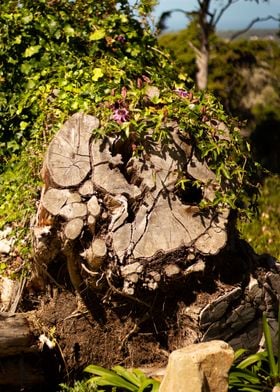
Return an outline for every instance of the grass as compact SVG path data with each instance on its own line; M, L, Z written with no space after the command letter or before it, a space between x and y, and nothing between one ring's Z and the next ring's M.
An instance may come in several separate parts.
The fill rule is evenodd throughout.
M280 261L280 233L279 229L280 223L280 175L272 175L274 176L267 177L261 190L261 196L259 202L259 215L249 222L239 222L238 227L243 238L248 241L255 251L256 253L260 254L267 253L273 256Z

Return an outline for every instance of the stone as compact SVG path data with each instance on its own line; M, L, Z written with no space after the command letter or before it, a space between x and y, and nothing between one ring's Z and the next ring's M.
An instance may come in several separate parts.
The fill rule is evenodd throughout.
M215 300L206 306L202 311L200 315L200 325L203 326L206 324L220 320L225 313L230 304L237 299L242 296L242 291L240 287L236 287L231 291L221 296L216 300Z
M164 269L164 271L167 277L174 277L172 276L176 275L180 274L181 270L177 265L173 264L168 264Z
M234 357L234 351L228 344L222 341L216 340L205 343L193 344L181 349L173 351L170 355L165 375L159 389L159 392L228 392L228 372L232 364Z
M4 239L0 241L0 253L5 254L9 254L11 250L11 242L9 240L5 239Z

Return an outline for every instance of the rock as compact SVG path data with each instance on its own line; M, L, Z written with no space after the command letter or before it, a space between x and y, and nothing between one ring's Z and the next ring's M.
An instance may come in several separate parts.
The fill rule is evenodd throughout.
M216 340L206 343L194 344L189 346L172 352L169 358L168 364L164 378L160 386L159 392L220 392L228 392L228 372L232 364L234 357L233 349L225 342Z
M9 254L11 250L11 244L9 240L5 239L4 239L0 241L0 253L7 254Z
M19 281L15 280L12 280L6 277L0 277L0 311L2 312L6 312L10 310L12 304L15 299L17 292L19 288Z
M181 270L177 265L173 264L167 264L169 265L165 266L164 271L167 277L172 277L176 275L180 274Z
M222 296L221 296L216 300L206 306L203 310L200 315L200 325L204 325L209 323L214 322L222 318L231 302L237 299L242 295L242 291L240 287L237 287L228 293Z
M5 227L3 230L0 231L0 240L5 238L9 237L9 236L12 232L12 227L10 226Z
M8 226L1 230L0 233L0 254L8 254L10 253L15 239L13 238L9 238L12 232L12 227Z

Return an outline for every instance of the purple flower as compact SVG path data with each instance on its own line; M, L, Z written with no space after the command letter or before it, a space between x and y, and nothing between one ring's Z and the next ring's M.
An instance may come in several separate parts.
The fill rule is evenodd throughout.
M128 120L129 111L125 108L118 108L120 109L115 109L113 115L113 119L120 124Z
M126 40L124 36L123 35L119 35L118 37L117 35L117 41L122 42L120 43L124 43Z
M180 97L184 98L188 97L189 93L185 90L181 88L178 88L173 91L178 94Z

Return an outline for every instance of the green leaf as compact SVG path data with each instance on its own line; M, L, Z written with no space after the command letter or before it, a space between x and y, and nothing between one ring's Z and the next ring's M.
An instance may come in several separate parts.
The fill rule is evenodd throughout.
M36 46L31 46L27 48L26 49L23 55L23 57L31 57L35 54L36 54L40 51L41 47L41 45L34 45Z
M20 124L20 130L22 130L22 131L26 129L28 126L30 124L24 121L21 121Z
M277 375L277 367L274 356L273 348L273 344L270 331L269 325L266 317L264 313L263 316L263 330L265 338L265 341L268 358L269 365L270 369L270 373L272 377L276 377Z
M29 62L25 61L27 62L22 63L21 68L20 68L23 73L25 74L29 74L33 67L32 66Z
M234 370L230 372L229 377L229 382L232 386L232 382L235 380L241 381L244 382L249 382L253 384L261 384L260 379L259 377L252 372L246 369L237 369L239 370Z
M100 68L94 68L93 71L92 79L93 81L97 81L104 76L104 73L102 69Z
M138 387L140 386L140 384L139 379L135 373L128 370L122 367L123 366L115 366L111 369L113 370L119 375L133 384Z
M66 36L71 37L75 36L75 31L73 27L71 27L68 23L63 29L66 35Z
M241 348L237 350L234 355L234 362L238 360L236 359L238 359L244 354L248 351L248 350Z
M133 392L137 392L137 388L132 384L129 382L125 380L114 372L106 369L99 366L93 365L88 365L83 371L88 372L96 375L100 377L93 377L92 379L97 385L102 386L114 386L122 388L126 388L129 391Z
M140 386L139 390L136 392L144 392L149 386L149 392L158 392L159 390L160 382L155 380L153 380L146 378L146 380L143 380L142 384Z
M100 29L96 30L89 35L89 40L92 41L97 41L103 39L105 37L106 33L104 29Z
M238 364L237 367L239 369L245 369L251 365L259 361L262 361L264 358L263 353L260 352L260 353L253 354L249 356Z
M31 14L29 14L22 18L22 22L25 24L26 24L30 23L33 19L33 15Z

